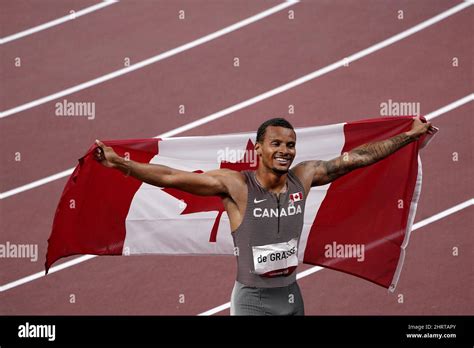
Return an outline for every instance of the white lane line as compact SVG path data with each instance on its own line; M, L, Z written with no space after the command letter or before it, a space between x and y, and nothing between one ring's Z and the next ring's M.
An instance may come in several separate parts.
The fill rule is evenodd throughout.
M27 283L45 276L45 272L43 270L42 272L38 272L20 279L6 284L0 287L0 292L2 292L21 285ZM98 255L84 255L56 266L50 268L49 273L50 274L75 265L96 257Z
M418 229L464 209L474 204L474 198L471 199L436 214L413 225L412 231ZM41 271L1 286L0 287L0 292L2 292L19 286L45 276L45 272ZM98 257L97 255L84 255L75 259L68 261L56 266L50 267L49 274L68 268L88 260ZM300 279L319 271L324 268L319 266L315 266L297 274L297 279ZM230 302L229 302L197 315L211 315L224 310L230 307Z
M425 219L414 224L412 230L416 230L450 215L455 213L468 207L472 205L474 205L474 198L471 198L471 199L450 208Z
M7 110L0 112L0 118L4 118L48 102L99 84L142 68L175 55L213 40L251 24L293 5L299 2L299 0L287 0L287 1L234 24L195 40L144 60L125 68L121 69L86 82L47 96Z
M52 27L75 19L108 6L112 5L118 1L116 0L105 0L102 2L97 4L83 9L76 12L72 12L68 15L59 18L43 24L34 27L2 38L0 38L0 45L22 38L40 31L42 31Z
M28 190L35 188L65 177L70 176L73 172L75 168L71 168L52 175L32 182L27 184L5 192L0 194L0 201L6 198Z
M443 114L461 106L465 104L474 100L474 93L472 93L447 105L428 114L424 116L427 120L431 120Z
M249 105L241 106L249 101L247 101L240 103L225 109L192 122L159 135L154 138L162 138L171 137L210 122ZM4 192L0 194L0 200L4 199L29 190L66 177L72 174L74 168L71 168L55 174L32 182ZM473 100L473 93L460 99L440 108L424 116L430 120L452 110Z
M474 197L464 202L453 207L436 214L413 225L412 231L416 230L441 219L464 209L474 204ZM225 310L230 308L230 302L221 305L204 312L197 315L199 316L209 316ZM319 271L325 268L319 266L315 266L297 274L297 279L300 279Z

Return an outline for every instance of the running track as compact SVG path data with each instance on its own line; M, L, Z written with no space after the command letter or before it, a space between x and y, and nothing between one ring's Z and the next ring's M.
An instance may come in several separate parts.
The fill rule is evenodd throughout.
M72 167L95 138L106 139L153 137L220 111L307 75L408 29L464 2L431 0L409 1L374 1L305 1L293 4L249 25L136 70L2 118L0 191L5 193ZM248 1L231 2L202 1L196 2L124 1L2 45L1 96L0 109L6 111L124 68L125 56L134 64L168 51L281 4L277 1ZM427 114L472 93L472 40L469 36L473 14L472 5L400 41L334 70L261 101L178 135L202 135L255 130L261 122L271 116L284 115L297 127L334 123L380 116L380 103L388 101L420 102L422 114ZM139 314L192 315L202 313L228 302L236 270L234 257L203 257L136 256L132 257L99 257L0 292L1 314ZM472 206L413 231L398 289L392 294L366 281L330 270L322 270L300 280L307 314L473 314L474 304L468 284L473 284L472 251L473 210ZM422 221L436 214L473 198L472 185L472 101L439 116L433 121L441 130L429 147L422 151L424 177L422 194L415 222ZM54 211L67 178L62 178L4 198L1 202L1 243L39 244L39 258L36 263L25 259L1 259L0 285L6 285L42 270ZM98 3L91 1L49 1L39 8L32 0L9 3L1 37L36 26ZM54 103L64 100L96 102L96 119L56 117ZM240 68L233 67L233 57L240 57ZM22 67L14 67L15 57L21 57ZM187 108L183 116L177 112L181 103ZM178 12L185 9L185 21L178 19ZM397 19L397 10L404 10L404 20ZM453 56L459 58L459 67L452 67ZM288 115L289 104L295 105L295 114ZM295 19L288 20L288 10L294 10ZM15 152L21 152L21 162L15 161ZM453 257L452 248L458 247L459 255ZM75 295L76 303L69 303L71 294ZM458 161L453 161L453 153L458 153ZM397 303L401 293L405 303ZM216 314L229 314L226 308Z

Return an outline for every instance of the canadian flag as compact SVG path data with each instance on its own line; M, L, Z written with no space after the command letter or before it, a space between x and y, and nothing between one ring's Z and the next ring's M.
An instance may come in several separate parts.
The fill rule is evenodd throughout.
M116 170L106 168L93 159L94 144L82 158L67 182L56 210L46 258L46 272L59 258L79 254L113 255L148 254L210 254L233 255L233 244L228 218L220 198L196 196L176 189L154 187L127 176ZM393 290L399 278L420 193L422 170L418 150L431 138L425 135L384 159L368 167L355 170L327 185L312 188L306 199L303 228L298 249L298 259L304 263L323 266L357 276ZM165 165L178 169L199 173L219 168L229 168L235 170L256 170L256 165L253 150L255 133L241 133L216 136L104 141L119 154L135 161ZM293 164L309 160L329 160L365 143L387 139L411 128L412 117L388 117L322 126L297 129L297 154ZM303 200L303 192L291 194L293 201Z
M293 202L297 202L303 199L303 193L301 192L296 192L298 193L294 193L290 194L290 201Z

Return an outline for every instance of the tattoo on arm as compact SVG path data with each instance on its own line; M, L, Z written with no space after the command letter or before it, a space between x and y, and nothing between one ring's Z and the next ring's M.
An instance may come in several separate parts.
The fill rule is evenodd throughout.
M351 166L346 163L343 156L341 156L328 161L318 160L305 162L304 164L306 167L312 169L308 172L314 173L311 179L311 186L315 186L324 185L329 183L352 170Z
M326 161L318 160L305 162L304 166L308 169L310 173L314 173L311 186L325 185L346 174L355 169L370 165L388 156L404 146L416 140L405 133L402 133L398 135L382 141L364 144L334 159Z
M358 147L349 152L349 156L356 154L356 161L355 168L363 167L374 163L388 156L404 146L416 140L404 133L402 133L390 138L382 141L371 143L365 144Z

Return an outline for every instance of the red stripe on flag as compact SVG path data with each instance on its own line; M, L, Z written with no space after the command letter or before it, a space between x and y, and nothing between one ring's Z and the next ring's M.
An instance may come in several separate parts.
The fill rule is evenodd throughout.
M407 225L411 202L418 172L417 158L420 141L409 144L377 163L367 167L358 169L334 181L330 186L312 225L304 255L304 262L337 270L357 276L388 288L390 285L398 263ZM411 129L412 117L388 117L381 119L365 120L344 125L345 143L342 153L347 152L356 147L365 143L383 140ZM350 246L364 246L363 261L347 253L342 257L334 257L336 253L330 254L334 245L348 246L345 251L350 250Z
M93 145L79 162L64 189L56 211L51 235L48 241L48 249L45 266L47 271L54 262L63 257L79 254L112 255L122 254L123 245L125 237L125 223L132 199L142 182L132 177L127 177L119 171L104 167L93 158L96 145ZM128 140L104 142L107 146L111 146L120 156L128 156L131 160L148 163L158 152L158 143L160 139L132 139Z

